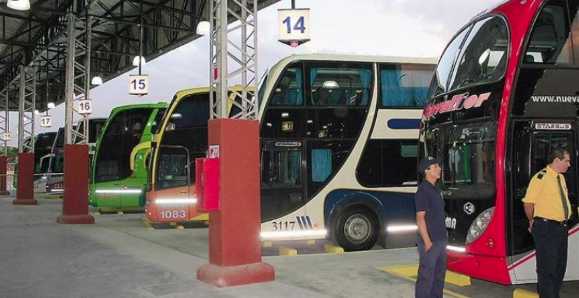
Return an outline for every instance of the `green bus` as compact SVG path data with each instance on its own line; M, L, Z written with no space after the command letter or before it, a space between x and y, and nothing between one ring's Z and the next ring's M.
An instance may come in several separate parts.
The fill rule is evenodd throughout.
M89 198L89 203L100 212L142 211L145 203L145 194L144 190L148 179L147 162L150 148L141 144L149 144L159 124L168 105L164 102L153 104L147 104L129 105L113 108L105 126L97 141L95 155L91 168L91 178Z

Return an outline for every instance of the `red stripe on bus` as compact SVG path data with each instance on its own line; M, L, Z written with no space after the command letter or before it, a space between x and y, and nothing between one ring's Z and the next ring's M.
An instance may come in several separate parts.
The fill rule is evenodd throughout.
M508 268L509 272L510 271L521 265L527 261L532 258L536 255L535 251L534 251L522 259L514 263L510 266ZM578 231L579 233L579 225L576 225L575 227L568 232L568 238L577 233Z

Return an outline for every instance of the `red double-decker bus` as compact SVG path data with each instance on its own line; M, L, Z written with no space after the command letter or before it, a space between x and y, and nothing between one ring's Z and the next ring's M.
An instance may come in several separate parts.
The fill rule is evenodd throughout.
M517 0L505 2L494 9L477 16L457 33L448 45L440 59L431 85L429 103L424 111L420 139L420 156L436 156L441 159L443 166L442 186L447 212L446 224L449 232L449 269L474 277L503 284L511 284L537 282L534 245L525 215L522 200L531 177L548 163L547 155L553 147L566 147L572 154L572 168L565 174L575 214L569 228L569 257L565 280L579 280L579 258L573 255L579 250L579 227L577 223L577 201L579 138L579 0Z

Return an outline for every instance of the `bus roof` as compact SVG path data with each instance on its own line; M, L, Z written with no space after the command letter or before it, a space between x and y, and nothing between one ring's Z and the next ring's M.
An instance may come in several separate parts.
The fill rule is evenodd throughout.
M197 87L185 89L180 90L176 92L174 98L180 98L189 95L203 93L209 93L210 88L208 87L210 86L205 86L203 87ZM241 91L243 87L239 84L229 87L229 90L236 91Z
M312 60L317 61L333 61L356 62L388 63L400 63L423 64L437 64L437 58L433 57L409 57L395 56L361 55L346 54L318 53L313 53L311 54L297 54L288 56L282 59L272 67L272 71L274 68L283 67L291 62Z
M119 111L131 109L144 108L167 108L168 104L167 102L160 102L156 103L152 103L134 104L119 106L112 109L111 114L111 115L119 112Z

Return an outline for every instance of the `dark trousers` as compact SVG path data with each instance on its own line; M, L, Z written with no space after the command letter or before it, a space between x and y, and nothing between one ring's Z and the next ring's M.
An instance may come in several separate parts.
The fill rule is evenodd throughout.
M419 261L418 276L415 288L415 298L442 298L447 264L447 256L446 251L447 241L434 241L431 249L427 252L424 251L424 244L419 237L418 243Z
M567 260L568 234L567 227L560 224L540 219L535 219L533 224L532 233L536 249L536 258L538 282L537 290L541 298L558 298L560 290L566 270Z

